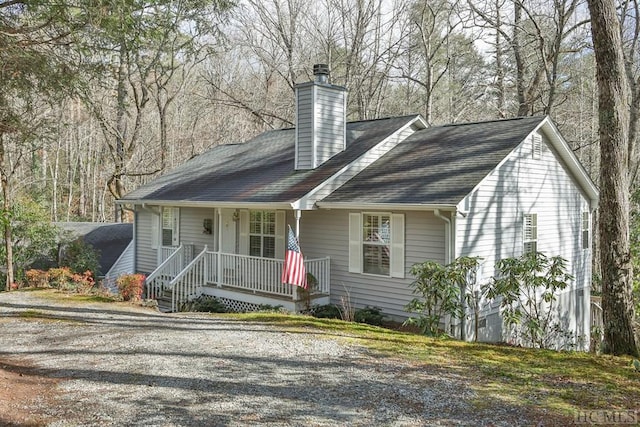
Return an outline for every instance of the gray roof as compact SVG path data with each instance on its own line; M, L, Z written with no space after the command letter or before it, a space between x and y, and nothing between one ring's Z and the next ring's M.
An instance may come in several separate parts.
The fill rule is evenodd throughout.
M546 118L544 117L524 117L519 118L473 123L456 124L432 127L418 131L375 162L324 200L324 202L377 203L448 205L456 205Z
M181 166L126 195L121 201L157 201L267 203L290 202L297 200L338 171L417 116L407 116L347 123L347 148L314 170L294 170L294 155L295 135L294 128L268 131L242 144L220 145L190 160Z
M283 203L296 201L332 175L418 116L416 115L347 123L347 149L314 170L294 171L294 129L268 131L244 143L217 146L168 173L131 192L120 201L142 202L149 201L268 203ZM416 132L326 198L325 202L455 205L466 195L545 119L545 117L524 117L520 118L430 127Z
M132 240L133 236L133 224L129 223L106 223L84 222L68 222L64 223L56 223L57 226L70 233L72 238L82 238L85 242L89 244L99 251L100 274L106 274L113 265L118 259Z

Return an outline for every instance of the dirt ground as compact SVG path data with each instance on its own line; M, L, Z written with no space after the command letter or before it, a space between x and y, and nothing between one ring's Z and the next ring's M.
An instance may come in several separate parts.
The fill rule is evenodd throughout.
M10 360L4 359L0 364L0 425L7 426L43 426L52 420L42 413L38 408L54 404L57 383L61 380L45 377L37 374L34 368L16 360Z

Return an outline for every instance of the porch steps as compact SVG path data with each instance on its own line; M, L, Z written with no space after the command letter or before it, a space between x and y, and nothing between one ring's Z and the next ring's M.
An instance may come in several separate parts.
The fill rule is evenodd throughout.
M168 313L172 311L172 295L173 293L171 289L165 289L162 295L156 298L158 305L158 310L164 313Z

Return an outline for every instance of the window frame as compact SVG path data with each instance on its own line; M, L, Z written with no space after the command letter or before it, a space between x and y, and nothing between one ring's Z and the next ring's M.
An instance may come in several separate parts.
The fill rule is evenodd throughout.
M591 243L591 216L589 211L583 211L581 217L581 246L584 251L590 249Z
M362 256L362 274L386 277L391 277L391 225L392 217L391 213L383 212L362 212L361 234ZM376 233L379 240L370 240L370 236L367 238L365 231L368 228L372 230L373 226L367 227L366 217L377 218L377 224L376 229L381 230L385 220L384 218L388 221L386 234L388 234L387 241L380 233ZM370 266L367 272L367 247L378 247L381 252L378 253L378 258L380 262L375 268L381 271L380 273L372 272ZM386 252L387 265L385 274L385 267L382 262L384 256L383 252Z
M538 252L538 228L537 213L527 213L523 215L523 254L534 252Z
M276 246L277 238L277 214L275 210L249 210L248 248L249 255L252 256L264 258L275 259L277 255L277 250ZM252 238L259 237L260 246L260 254L252 254ZM260 227L260 232L255 232L253 229L253 225L257 223L254 220L254 215L260 213L260 219L259 223ZM267 247L265 244L266 239L272 239L272 248L273 253L265 255ZM271 224L273 229L273 234L265 232L265 225ZM266 215L272 215L272 221L265 221Z
M405 263L405 213L400 213L370 211L354 212L349 213L349 232L348 236L349 246L348 272L383 278L399 278L404 279L406 274L407 269ZM364 223L365 215L372 215L380 217L389 216L389 236L388 240L389 256L389 272L386 274L381 274L364 271L364 263L365 253L364 249L366 244L375 245L365 240L364 231ZM375 246L385 246L380 243Z

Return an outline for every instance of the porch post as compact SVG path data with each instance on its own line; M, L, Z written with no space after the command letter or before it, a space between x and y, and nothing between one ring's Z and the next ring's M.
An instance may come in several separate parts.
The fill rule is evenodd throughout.
M301 215L301 210L295 210L294 213L295 213L296 227L296 236L298 239L299 241L299 231Z
M222 215L221 208L217 208L218 220L218 241L216 257L217 260L216 265L216 280L215 282L218 287L222 287L220 282L221 280L222 268L221 263L222 233Z

